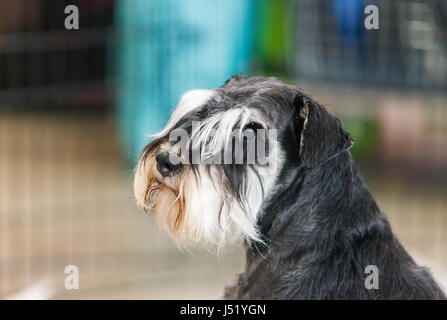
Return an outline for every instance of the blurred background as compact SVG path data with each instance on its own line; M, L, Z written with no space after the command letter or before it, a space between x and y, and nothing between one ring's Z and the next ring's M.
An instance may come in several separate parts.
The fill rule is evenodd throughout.
M105 298L140 299L219 298L225 284L232 281L244 266L244 248L236 247L217 257L199 248L182 253L155 226L154 219L137 210L132 193L132 170L139 152L148 141L145 136L160 130L184 91L194 88L217 88L236 73L273 75L299 86L340 117L356 142L352 150L368 185L401 241L418 262L429 267L438 281L447 289L447 0L398 0L394 1L332 0L60 0L0 0L0 298L80 299ZM366 30L364 8L371 3L379 8L379 30ZM79 269L79 290L67 290L64 286L66 265L76 265ZM66 30L64 24L67 4L79 7L79 30Z

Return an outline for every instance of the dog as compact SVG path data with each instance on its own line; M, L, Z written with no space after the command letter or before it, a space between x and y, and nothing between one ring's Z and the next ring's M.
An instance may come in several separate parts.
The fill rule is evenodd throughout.
M445 299L445 295L426 269L417 265L395 237L385 215L379 208L364 183L349 151L354 141L339 119L301 90L276 78L252 77L232 76L221 88L213 90L193 90L183 96L166 125L141 152L135 172L134 191L138 205L146 210L154 210L159 223L179 246L200 245L220 251L225 245L243 240L246 250L246 268L234 284L225 288L224 299ZM255 152L255 158L248 159Z

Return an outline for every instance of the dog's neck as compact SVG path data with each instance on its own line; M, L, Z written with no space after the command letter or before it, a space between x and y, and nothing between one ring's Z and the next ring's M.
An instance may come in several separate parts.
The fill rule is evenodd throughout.
M330 246L334 239L344 232L349 232L349 227L359 223L375 220L380 215L380 211L365 185L349 152L345 151L329 161L311 169L294 164L286 163L278 178L282 185L276 190L264 207L263 214L259 221L260 230L266 241L267 245L259 245L248 247L247 258L262 254L268 251L281 252L281 254L297 256L301 252L312 249L316 246ZM356 211L356 204L360 200L370 203L369 210ZM270 247L276 247L275 251Z

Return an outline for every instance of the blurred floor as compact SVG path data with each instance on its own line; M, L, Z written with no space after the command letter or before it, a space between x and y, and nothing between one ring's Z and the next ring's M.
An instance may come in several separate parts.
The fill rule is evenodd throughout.
M221 295L223 286L243 267L243 255L241 250L235 250L218 258L204 251L179 252L168 238L155 229L153 219L137 210L132 197L132 172L123 167L117 144L113 122L106 118L87 116L83 117L40 115L2 114L0 118L0 168L1 172L0 197L0 297L5 298L29 287L36 289L42 297L63 298L217 298ZM64 267L71 264L78 266L80 274L80 290L67 291L64 287Z
M0 115L0 298L22 297L31 289L34 297L72 299L70 298L195 299L219 298L225 284L232 281L244 266L244 251L239 247L217 258L204 250L194 250L190 253L178 251L169 239L154 227L154 220L137 210L132 197L132 172L124 167L116 137L114 122L110 117L99 115L76 116L61 114L52 115L5 113ZM407 185L405 181L371 175L365 178L380 206L387 214L396 233L408 250L421 264L429 266L439 281L447 286L447 214L447 202L445 189L434 187L430 189ZM71 264L78 265L80 273L80 289L69 291L64 288L64 267Z

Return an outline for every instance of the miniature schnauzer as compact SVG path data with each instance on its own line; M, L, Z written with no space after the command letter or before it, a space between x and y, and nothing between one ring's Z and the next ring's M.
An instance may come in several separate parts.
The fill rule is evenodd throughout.
M142 151L135 173L134 190L138 205L147 210L154 209L160 225L167 231L179 246L198 245L220 249L228 243L243 240L246 248L246 268L234 285L225 288L226 299L445 299L445 295L426 269L417 265L395 237L385 215L378 207L364 183L349 151L354 141L345 130L340 120L299 89L274 78L237 76L231 78L221 87L215 90L193 90L183 96L166 126ZM368 270L377 273L376 278L368 280Z

